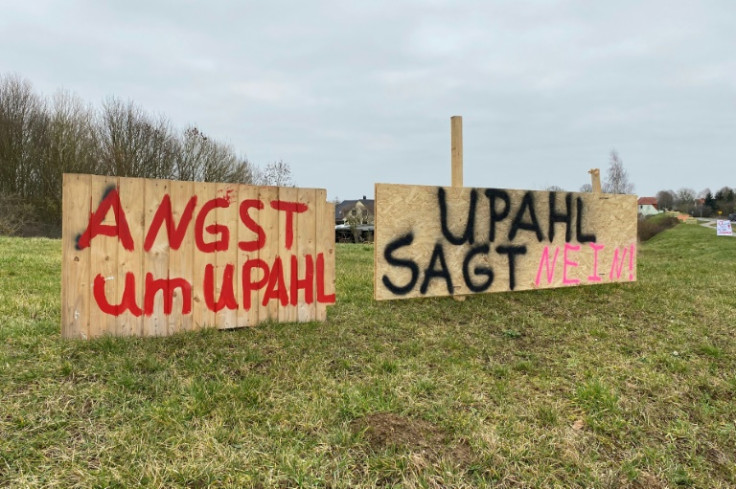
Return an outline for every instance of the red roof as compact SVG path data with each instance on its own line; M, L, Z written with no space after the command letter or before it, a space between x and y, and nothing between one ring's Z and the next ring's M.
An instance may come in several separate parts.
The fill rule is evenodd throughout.
M657 208L657 198L655 197L640 197L638 200L637 204L640 205L651 205Z

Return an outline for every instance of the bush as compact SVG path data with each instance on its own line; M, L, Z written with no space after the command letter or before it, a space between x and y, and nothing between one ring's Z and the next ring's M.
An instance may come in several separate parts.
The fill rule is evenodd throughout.
M675 216L667 214L658 214L658 215L647 217L648 218L639 219L637 229L638 238L640 242L646 241L650 239L661 232L674 227L679 224L679 220Z
M26 227L34 223L34 208L30 203L24 202L18 195L0 193L0 235L12 236L21 234Z

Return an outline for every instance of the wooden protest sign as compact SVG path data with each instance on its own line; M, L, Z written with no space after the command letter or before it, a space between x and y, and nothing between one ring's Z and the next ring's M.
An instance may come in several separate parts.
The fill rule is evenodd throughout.
M580 193L456 187L442 187L375 184L375 264L374 295L376 300L472 294L632 281L636 280L637 208L635 196L594 193Z
M334 204L327 203L325 190L250 186L237 184L188 182L65 174L63 183L62 336L68 338L90 338L103 335L163 336L186 330L214 327L222 329L255 325L264 321L325 321L326 306L335 302L334 253Z

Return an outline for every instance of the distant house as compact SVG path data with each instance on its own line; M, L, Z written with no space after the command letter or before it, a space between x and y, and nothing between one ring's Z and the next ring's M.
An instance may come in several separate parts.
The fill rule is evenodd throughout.
M638 213L643 216L648 216L660 213L661 212L658 208L657 197L640 197L637 202L638 206Z
M375 211L374 200L364 197L359 200L345 200L335 205L335 230L337 242L372 242L374 233L374 223Z
M335 224L372 224L374 221L374 200L364 197L359 200L346 200L341 202L335 206Z

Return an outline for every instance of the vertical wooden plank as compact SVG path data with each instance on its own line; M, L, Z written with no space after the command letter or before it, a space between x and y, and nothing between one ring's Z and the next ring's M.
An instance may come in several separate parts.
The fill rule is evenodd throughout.
M119 304L119 299L117 291L117 267L118 237L99 235L93 238L90 243L91 263L91 278L94 289L94 281L98 274L104 279L104 294L109 304L114 305ZM90 314L89 337L93 338L108 334L114 334L116 327L116 317L101 310L96 301L92 300L90 304ZM117 177L103 177L93 176L91 182L92 210L93 214L107 195L113 191L118 191L117 184ZM101 222L102 226L118 226L117 217L111 207Z
M295 213L291 213L284 211L279 211L279 256L281 259L286 294L290 295L291 259L292 255L299 256L299 244L297 238L299 234L298 223L298 219ZM296 322L298 319L298 314L297 307L288 302L285 306L279 302L279 308L278 318L279 322ZM285 204L293 204L298 202L298 188L279 187L279 201ZM275 273L273 269L271 273Z
M207 264L215 265L215 257L213 253L204 252L197 247L194 251L193 265L192 302L192 321L195 329L215 327L215 317L214 312L207 308L204 292L204 282L205 272ZM194 228L195 238L201 233L202 242L209 243L215 241L217 236L207 231L208 227L216 224L216 208L203 215L201 225L197 227L197 221L203 207L211 200L216 198L216 184L210 183L194 183L194 192L198 198L197 210L195 214L195 224Z
M241 185L238 189L238 205L244 205L243 209L244 215L238 212L238 242L248 249L237 248L237 265L236 269L237 297L240 306L238 310L238 326L255 326L259 321L260 296L258 292L254 292L250 283L258 283L265 277L265 273L259 268L248 268L248 263L257 263L259 256L258 242L259 234L252 229L256 225L263 226L264 216L274 212L270 207L269 202L259 201L259 187L247 185ZM244 266L247 274L243 275ZM243 286L244 281L249 285ZM258 205L264 207L259 210ZM247 226L244 219L248 222Z
M153 294L152 308L146 311L143 321L143 336L164 336L168 334L167 318L164 309L164 303L169 292L168 288L157 290L148 284L147 276L151 273L153 284L160 280L167 280L169 276L169 243L165 225L162 225L144 256L144 266L145 274L143 278L145 286L144 303L150 302ZM155 215L165 196L169 193L170 181L166 180L156 180L146 179L145 184L145 230L150 230Z
M61 323L62 338L88 338L89 332L89 306L91 286L90 275L90 251L89 247L79 250L77 246L77 237L86 230L89 220L91 208L91 175L73 174L63 174L62 219L62 314Z
M600 169L595 168L588 171L591 176L592 192L595 193L602 193L600 177Z
M462 116L453 116L451 119L451 165L452 171L451 182L451 186L455 188L463 188L463 146L462 123ZM461 302L465 300L465 296L453 296L454 300Z
M335 224L335 203L328 203L325 189L317 189L315 195L315 210L316 227L315 274L315 302L319 298L318 291L322 290L326 296L330 296L334 294L335 281L334 277L335 269L335 233L334 228ZM316 302L315 320L324 322L327 318L327 304L323 302ZM318 273L317 263L321 254L324 266L322 274Z
M290 279L291 288L289 295L292 302L297 301L297 321L302 322L314 321L316 317L316 292L315 284L316 246L316 218L315 214L316 208L316 191L312 189L298 189L298 202L307 206L307 210L296 215L296 228L299 232L295 237L298 249L297 260L297 269ZM302 280L306 280L309 284L304 289L300 288L296 289ZM298 290L296 294L292 294L294 290Z
M451 165L452 169L451 182L452 187L463 187L463 147L462 124L462 116L451 116Z
M195 246L193 230L198 206L188 209L190 202L194 195L192 181L172 181L170 185L172 212L174 226L181 230L185 230L181 243L170 243L169 250L169 277L185 278L190 284L193 277L193 262ZM168 327L169 334L193 329L192 312L185 314L181 311L192 308L191 296L188 304L184 304L186 296L181 289L176 289L174 293L172 314L168 319Z
M279 251L283 237L280 233L280 213L272 207L272 202L279 201L279 189L276 187L258 187L258 199L265 205L260 217L259 223L265 232L266 238L265 244L258 252L258 258L267 265L269 269L273 268L274 262L279 255ZM263 302L266 286L263 286L257 293L253 293L252 299L253 303L259 302L257 323L268 321L278 321L279 317L278 311L280 306L277 300L270 300L264 306ZM260 275L256 276L257 271L253 271L252 281L257 281Z
M121 300L126 284L126 275L130 272L135 278L134 304L119 315L116 320L115 334L121 336L141 336L143 321L143 315L134 313L131 309L143 308L143 297L145 281L145 275L143 271L145 227L145 185L143 179L119 177L118 185L122 211L124 212L134 245L134 250L126 250L121 245L118 249L118 261L116 277L117 289L117 300Z
M217 199L224 199L227 203L227 207L218 207L216 213L217 225L227 229L229 235L226 244L226 249L219 251L215 254L216 262L215 289L215 301L224 300L224 296L235 301L232 309L228 299L225 304L216 314L216 324L219 329L228 329L237 327L237 313L240 301L237 296L237 276L236 272L238 255L237 249L238 233L238 185L233 183L218 183L217 188Z

